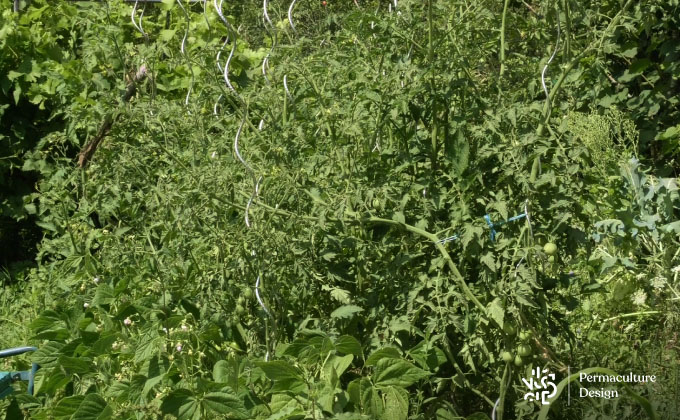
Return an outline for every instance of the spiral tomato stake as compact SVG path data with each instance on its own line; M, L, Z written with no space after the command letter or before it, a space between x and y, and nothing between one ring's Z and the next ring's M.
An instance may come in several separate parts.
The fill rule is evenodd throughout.
M192 92L195 81L195 77L191 62L187 53L186 52L186 44L189 32L190 24L190 17L188 13L181 0L177 0L177 3L182 10L185 16L186 23L185 30L183 38L181 42L180 51L182 55L185 59L191 75L191 80L189 88L187 94L185 98L185 106L187 106Z
M293 32L297 32L293 21L293 11L295 4L297 0L293 0L290 5L288 11L288 20Z
M273 24L269 16L268 11L268 0L263 0L263 15L267 23L271 26L273 26Z

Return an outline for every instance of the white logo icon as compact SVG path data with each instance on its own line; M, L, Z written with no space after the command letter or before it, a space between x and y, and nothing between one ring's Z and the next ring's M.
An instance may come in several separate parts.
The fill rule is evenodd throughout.
M555 395L557 390L553 381L555 380L555 374L549 373L548 369L541 369L538 367L532 370L532 375L528 380L522 377L522 382L526 385L529 390L524 396L524 400L535 401L540 401L544 405L550 404L547 400Z

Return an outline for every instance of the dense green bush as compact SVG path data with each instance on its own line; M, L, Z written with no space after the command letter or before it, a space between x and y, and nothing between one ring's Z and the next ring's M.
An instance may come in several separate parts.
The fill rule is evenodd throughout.
M22 205L9 216L18 221L33 213L43 237L28 277L2 291L4 333L0 348L31 343L40 348L30 359L41 364L34 397L20 394L2 402L10 417L91 419L192 418L480 419L496 408L496 418L537 418L548 410L556 418L675 418L677 407L678 253L678 215L676 102L677 4L657 6L651 2L457 2L402 0L398 2L270 2L268 26L259 1L224 4L225 25L212 2L190 4L173 0L137 8L119 1L52 4L37 0L19 14L2 11L0 45L15 55L0 59L6 120L20 112L30 130L13 131L8 163L15 185L22 173L36 177L6 195ZM535 367L548 367L561 382L568 373L595 366L658 375L660 382L637 386L617 400L557 399L549 406L522 399L527 391L521 380ZM102 139L88 164L78 168L78 153L98 138ZM25 367L27 358L16 358L10 366ZM554 48L560 22L559 49L549 64ZM642 13L659 8L656 18Z

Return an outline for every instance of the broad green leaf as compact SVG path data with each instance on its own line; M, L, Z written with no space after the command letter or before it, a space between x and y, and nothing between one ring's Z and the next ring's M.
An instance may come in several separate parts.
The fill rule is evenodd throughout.
M343 289L337 288L333 288L330 292L331 297L337 301L344 304L349 304L351 301L349 292Z
M178 420L199 420L200 414L200 407L198 402L191 391L184 389L176 389L166 396L161 404L161 411L166 414L172 414L176 416Z
M404 360L391 358L383 358L377 362L373 379L376 386L385 387L390 386L407 387L422 379L431 375L429 373Z
M166 42L174 38L176 34L176 30L170 29L164 29L166 30L161 30L160 33L159 37L162 41L166 41Z
M372 366L376 365L378 361L382 360L384 358L389 358L400 359L401 357L399 350L393 347L384 347L374 351L366 360L365 365L368 366Z
M410 331L413 326L410 322L406 316L400 316L400 317L392 319L387 327L393 332Z
M37 220L36 224L44 229L54 232L58 232L59 230L55 224L54 223L38 221Z
M140 340L135 351L134 359L135 363L141 363L150 359L153 355L158 353L162 344L162 339L157 336L155 332L147 332Z
M265 373L268 378L274 381L288 379L302 379L301 372L296 368L285 361L281 360L275 360L277 361L262 362L256 363Z
M493 301L488 304L487 308L487 312L491 318L495 321L500 328L503 328L504 320L505 310L502 306L501 302L499 298L495 298Z
M331 318L351 318L355 314L359 312L363 311L363 308L355 305L343 305L335 310L330 314Z
M421 368L431 371L436 371L438 367L447 362L447 359L443 351L438 347L432 344L428 345L426 341L422 341L409 350L408 353L416 362Z
M130 395L130 389L131 387L129 383L116 381L114 382L107 388L105 396L109 398L112 398L118 401L127 401L131 400Z
M29 324L29 327L33 332L38 333L63 327L64 325L63 321L55 311L47 310L42 313Z
M64 344L57 342L49 342L44 344L36 351L31 355L31 361L40 365L43 367L50 367L58 365L56 362L60 355L60 351L64 348Z
M296 416L303 415L304 411L298 400L291 396L283 394L274 394L269 405L272 413L266 420L278 420L287 419Z
M408 393L402 388L389 387L384 390L385 409L382 418L383 420L408 420L408 412L409 402Z
M50 394L61 388L71 381L71 378L66 376L61 370L61 368L57 366L58 367L47 369L49 368L41 368L36 375L34 387L35 394Z
M203 406L209 411L216 413L229 415L229 418L235 418L244 419L249 418L248 411L246 410L242 400L233 394L225 392L211 392L204 395L202 401Z
M58 364L64 369L66 373L70 375L77 374L82 374L87 373L91 371L91 359L87 358L73 357L62 355L58 358Z
M341 353L348 354L352 354L359 357L362 353L361 345L358 340L351 336L344 335L337 338L335 342L335 346L337 351Z
M384 408L383 402L377 390L376 390L368 379L363 378L352 381L348 386L348 392L350 401L357 407L360 409L361 413L368 414L374 418L378 418L382 415Z
M630 66L618 80L621 82L630 82L636 77L640 75L650 66L651 62L648 58L645 58L634 61Z
M107 334L102 334L98 340L92 344L92 349L95 353L99 355L109 353L112 351L112 346L114 342L118 339L118 333L109 333Z
M22 91L21 84L15 84L14 87L13 96L15 105L18 105L22 95Z
M405 223L405 217L403 213L404 212L395 212L392 217L392 220L396 221L400 223Z
M114 291L107 283L103 283L98 285L95 294L94 298L92 302L93 305L103 305L110 304L114 299Z
M680 137L680 124L676 125L668 128L662 133L658 135L659 140L661 140L666 141L675 139L679 137Z
M676 221L662 226L661 225L660 229L666 232L670 233L672 232L676 234L680 234L680 221Z
M276 360L278 361L262 362L255 363L265 372L265 375L274 382L272 392L301 392L307 388L299 370L283 360Z
M70 420L73 415L84 400L85 396L81 395L72 396L63 398L57 403L53 410L53 415L56 420Z
M148 379L145 383L143 388L141 392L142 396L147 397L148 395L154 388L157 385L163 380L164 376L165 375L159 375Z
M480 262L484 263L491 271L496 272L497 269L495 260L492 253L489 252L480 258Z
M463 234L461 238L461 242L466 249L469 244L477 240L475 239L481 237L484 231L483 231L482 227L468 224L466 224L463 230Z
M92 393L84 396L80 395L64 398L59 401L56 406L53 413L56 420L106 420L111 418L113 411L102 397L97 394Z
M317 395L316 399L318 406L321 410L325 412L330 413L334 412L333 406L335 402L337 386L337 382L332 380L325 383L321 389L317 389Z
M106 420L112 418L113 411L102 397L97 394L87 394L78 408L74 413L71 420Z
M291 343L286 347L283 353L284 355L291 356L298 359L308 357L313 353L318 356L318 350L313 347L306 338L297 338Z
M229 379L230 371L229 363L225 360L220 360L213 366L213 380L218 383L228 383Z
M354 356L350 354L343 356L330 356L330 358L326 360L324 367L324 376L329 379L332 375L330 370L332 369L337 377L340 377L352 363Z

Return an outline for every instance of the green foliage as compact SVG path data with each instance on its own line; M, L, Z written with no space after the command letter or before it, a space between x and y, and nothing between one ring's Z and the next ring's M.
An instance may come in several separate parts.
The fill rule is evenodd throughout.
M245 419L482 419L499 403L496 418L538 418L539 403L526 401L521 380L535 367L548 367L562 380L569 365L656 374L665 381L634 392L650 401L642 408L638 400L555 402L552 411L563 418L637 418L650 410L661 418L676 418L678 383L673 381L678 322L678 231L677 140L676 79L673 6L639 2L490 3L401 0L395 10L385 2L298 2L288 16L290 4L270 1L268 13L274 25L263 27L262 2L229 2L222 7L232 29L224 25L211 3L169 1L139 7L132 23L132 5L120 1L71 3L36 0L22 13L2 12L0 44L13 54L2 57L2 135L14 139L0 161L0 170L33 175L2 202L13 203L12 221L34 216L42 235L34 267L0 295L7 332L0 339L3 347L32 343L40 348L30 358L41 365L34 396L22 395L0 406L36 419L240 418ZM112 125L87 167L75 168L76 154L100 133L103 121ZM556 22L561 23L561 49L547 69L545 97L540 74L554 50ZM6 130L8 117L40 129ZM128 102L121 99L140 70L143 74ZM229 80L236 93L226 85L224 67L229 56ZM524 219L500 223L528 211ZM660 17L642 16L647 7Z

